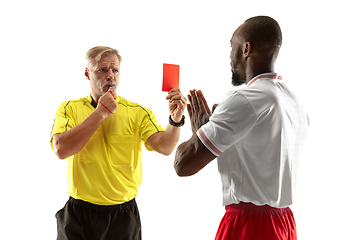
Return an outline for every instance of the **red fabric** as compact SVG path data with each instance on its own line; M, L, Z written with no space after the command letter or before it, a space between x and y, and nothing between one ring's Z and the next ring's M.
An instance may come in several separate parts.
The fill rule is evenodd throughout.
M215 240L296 240L297 238L294 216L290 208L284 208L280 209L271 207L267 205L261 206L257 206L251 203L240 202L239 204L234 204L226 206L226 213L221 221L216 235Z

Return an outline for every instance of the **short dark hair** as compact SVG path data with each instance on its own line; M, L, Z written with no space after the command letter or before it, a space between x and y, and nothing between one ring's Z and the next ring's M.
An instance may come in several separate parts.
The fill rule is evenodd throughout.
M254 49L263 49L261 50L270 49L274 49L279 48L282 44L282 34L281 29L277 21L270 17L266 16L257 16L248 19L243 23L241 34L244 41L250 43Z

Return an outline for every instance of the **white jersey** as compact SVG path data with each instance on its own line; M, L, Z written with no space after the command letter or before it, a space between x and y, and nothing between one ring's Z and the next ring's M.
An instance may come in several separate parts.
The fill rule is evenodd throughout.
M219 174L220 172L223 188L223 204L227 205L241 202L250 202L256 205L267 205L278 208L287 207L293 203L293 191L296 166L306 134L308 126L308 120L307 115L294 94L284 83L280 75L272 73L259 75L251 80L245 88L237 88L226 95L223 100L215 110L209 121L198 130L197 135L204 145L217 157Z

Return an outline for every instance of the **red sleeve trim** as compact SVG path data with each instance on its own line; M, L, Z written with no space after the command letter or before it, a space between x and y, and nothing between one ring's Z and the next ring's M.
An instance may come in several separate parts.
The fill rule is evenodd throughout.
M215 147L206 136L202 130L203 129L199 128L198 132L200 136L204 142L212 151L218 155L220 155L223 153Z

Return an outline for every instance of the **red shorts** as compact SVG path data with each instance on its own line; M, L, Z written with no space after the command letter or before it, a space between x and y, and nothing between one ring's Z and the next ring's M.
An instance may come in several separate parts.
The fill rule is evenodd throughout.
M221 221L216 235L215 240L296 240L297 238L294 216L290 208L282 208L280 209L271 207L267 205L261 206L257 206L251 203L240 202L239 204L233 204L226 206L226 213Z

